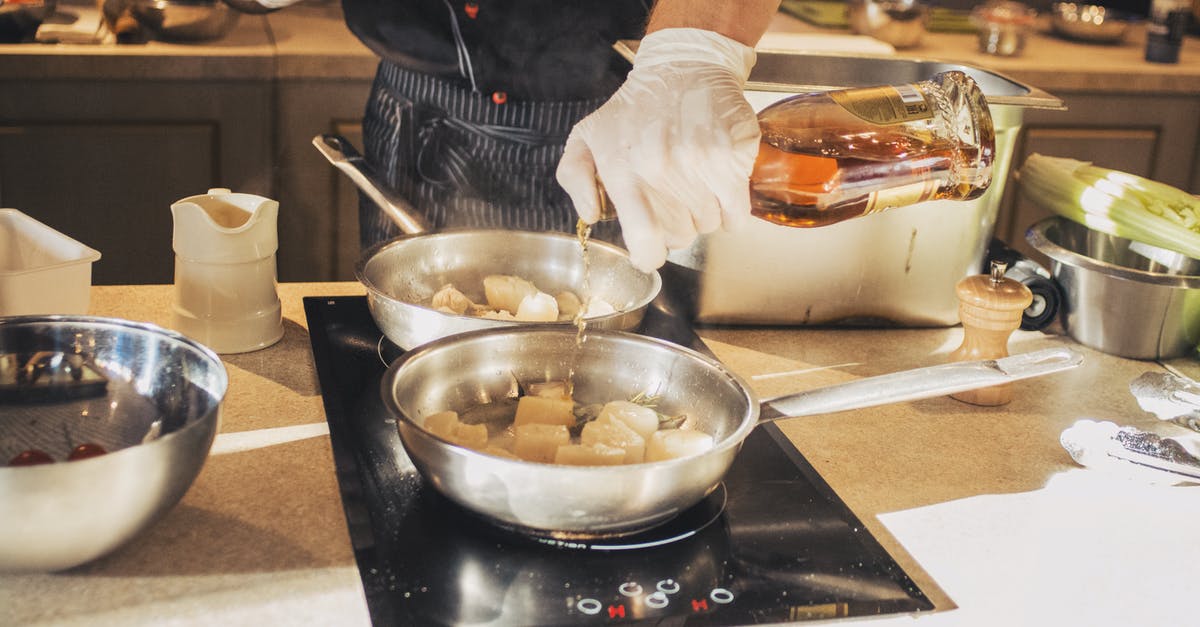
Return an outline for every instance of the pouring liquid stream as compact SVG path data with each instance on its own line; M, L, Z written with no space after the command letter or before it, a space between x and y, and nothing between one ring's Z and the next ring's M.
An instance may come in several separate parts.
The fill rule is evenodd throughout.
M576 223L576 233L580 248L581 257L583 265L583 275L580 298L581 304L573 319L573 323L576 328L575 355L573 355L566 382L566 389L568 396L573 396L573 379L575 371L575 362L586 338L585 333L587 325L585 314L589 307L592 296L590 288L590 262L588 252L588 244L590 237L592 226L581 219Z

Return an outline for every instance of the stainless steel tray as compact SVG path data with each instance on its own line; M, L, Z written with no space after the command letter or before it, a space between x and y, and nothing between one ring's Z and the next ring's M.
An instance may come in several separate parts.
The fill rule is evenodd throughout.
M930 201L815 229L785 227L753 219L745 229L703 235L688 249L672 252L663 271L664 291L697 322L793 325L949 326L958 323L956 283L968 275L980 273L1008 176L1025 108L1066 109L1056 96L991 71L960 63L886 56L812 54L760 50L745 95L757 109L796 92L921 81L945 70L961 70L974 78L985 94L997 133L993 183L984 195L971 201ZM616 49L629 59L636 50L637 41L622 41Z

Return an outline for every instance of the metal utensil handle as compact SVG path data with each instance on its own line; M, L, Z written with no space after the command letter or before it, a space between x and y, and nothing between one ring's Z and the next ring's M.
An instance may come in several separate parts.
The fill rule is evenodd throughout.
M1187 477L1194 480L1200 480L1200 460L1191 454L1178 442L1173 439L1160 436L1156 434L1127 427L1119 430L1113 439L1117 445L1116 450L1108 451L1111 456L1130 462Z
M312 143L329 162L348 176L352 182L383 210L394 223L406 234L413 235L426 232L431 229L428 224L409 202L387 191L385 187L379 184L365 160L348 140L336 134L322 134L314 137Z
M950 363L898 372L816 389L764 401L763 422L781 418L814 415L928 398L1007 383L1072 368L1082 363L1082 355L1073 349L1061 347L1020 354L998 359Z

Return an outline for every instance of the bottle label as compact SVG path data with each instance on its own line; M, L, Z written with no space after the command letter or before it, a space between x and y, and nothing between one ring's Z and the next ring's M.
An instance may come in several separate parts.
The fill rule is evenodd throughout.
M868 122L879 125L893 125L918 120L932 118L934 113L924 94L915 85L905 85L872 87L834 91L829 94L834 101L849 112Z
M929 179L870 193L867 198L867 205L863 213L865 215L880 212L891 208L910 205L931 199L937 190L937 185L934 180Z

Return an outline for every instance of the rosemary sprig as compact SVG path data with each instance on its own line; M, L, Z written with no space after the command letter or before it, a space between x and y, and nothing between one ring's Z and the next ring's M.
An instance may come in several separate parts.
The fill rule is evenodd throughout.
M677 416L670 416L658 410L658 402L661 398L661 395L651 395L644 392L640 392L630 399L630 402L650 408L654 410L658 417L659 429L673 429L678 428L686 422L687 418L686 414L681 414Z

